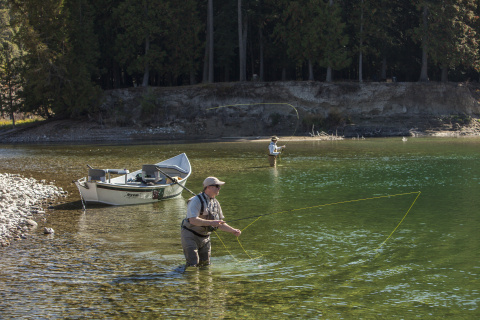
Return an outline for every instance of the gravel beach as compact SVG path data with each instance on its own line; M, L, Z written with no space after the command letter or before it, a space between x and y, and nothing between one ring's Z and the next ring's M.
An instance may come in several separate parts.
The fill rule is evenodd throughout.
M67 196L67 192L51 183L48 184L45 180L39 181L33 178L26 178L18 174L0 173L0 246L3 247L9 246L12 241L23 239L27 237L27 234L38 226L37 222L41 219L45 218L45 208L53 204L56 199ZM51 233L55 231L50 228L45 228L44 233Z

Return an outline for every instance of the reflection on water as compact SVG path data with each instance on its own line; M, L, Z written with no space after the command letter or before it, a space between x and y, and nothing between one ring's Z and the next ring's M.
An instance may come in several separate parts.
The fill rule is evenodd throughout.
M53 237L41 234L42 225L27 239L1 249L0 292L0 311L3 318L73 319L86 318L198 318L205 319L258 318L273 319L428 318L471 319L479 317L480 219L478 214L480 183L480 139L410 139L405 144L398 138L359 141L287 142L288 148L275 168L270 168L265 155L267 146L259 142L225 143L118 145L78 145L2 146L0 170L51 180L71 193L67 201L48 213L45 225L56 229ZM192 163L193 173L186 187L199 193L204 177L214 174L227 182L218 196L229 224L244 230L238 242L233 235L220 232L212 237L213 250L212 267L184 270L179 228L190 195L185 192L183 198L139 206L116 207L90 206L83 212L77 191L71 181L86 175L86 164L98 167L138 169L143 163L154 163L186 151ZM403 221L390 239L377 251L400 221ZM362 201L357 200L405 193L409 194ZM416 195L416 191L423 192L412 207Z

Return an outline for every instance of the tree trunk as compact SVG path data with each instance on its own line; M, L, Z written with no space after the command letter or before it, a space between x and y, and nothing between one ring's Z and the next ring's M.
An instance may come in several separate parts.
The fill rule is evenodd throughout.
M237 4L237 8L238 12L237 11L238 19L238 30L239 52L239 81L246 81L246 63L244 45L243 37L244 39L243 31L243 27L242 6L242 1L238 0Z
M148 86L149 78L149 65L147 56L149 51L150 45L149 35L147 35L145 41L145 53L144 70L144 74L142 83L142 87L146 87Z
M330 66L328 67L327 68L326 82L332 82L332 69Z
M362 83L363 81L363 64L362 62L363 58L363 54L361 50L359 53L359 82Z
M15 128L15 116L14 112L11 112L10 115L10 117L12 121L12 127Z
M363 34L363 8L364 0L362 0L361 3L360 23L360 28L359 47L359 82L362 83L363 81Z
M330 66L328 66L327 69L326 82L332 82L332 67ZM329 6L333 6L333 0L329 0Z
M243 49L244 53L243 54L244 62L243 64L244 70L243 72L245 76L245 80L247 80L247 67L246 69L247 63L246 65L247 59L247 43L248 35L247 37L248 31L248 16L246 16L245 18L244 16L243 27L243 33L242 31L243 40L242 38L243 44Z
M223 81L225 82L229 82L230 80L230 65L227 63L226 62L224 69L224 77Z
M264 52L263 33L263 29L261 26L259 29L259 79L260 81L264 81Z
M208 64L209 59L208 56L209 40L209 36L207 31L205 48L204 55L204 61L203 70L202 81L203 83L207 83L208 81L208 73L209 69Z
M208 77L208 82L213 84L214 80L214 30L213 26L214 22L213 13L213 0L208 0L208 18L209 22L208 26L209 44L208 42L209 48L209 52L208 56L209 60Z
M426 5L425 5L423 9L422 17L423 23L423 28L422 49L422 59L421 72L419 80L421 82L426 82L429 80L427 71L428 65L428 19L428 9Z
M10 112L10 117L12 121L12 127L15 128L15 114L16 108L14 108L14 99L15 101L18 97L14 91L14 86L12 82L13 81L8 81L7 89L8 91L8 104Z
M189 76L190 74L190 85L192 85L196 84L195 74L195 70L193 70L193 67L190 71Z
M144 58L145 56L144 65L144 72L142 84L142 87L146 87L148 86L149 76L149 66L148 57L150 46L150 40L149 33L147 30L145 37L145 51ZM144 3L144 11L145 17L148 17L148 10L147 3Z
M380 76L380 80L385 80L386 78L387 61L385 54L382 59L381 72Z
M445 82L444 83L448 82L448 69L450 69L446 66L442 66L441 69L441 82Z
M313 66L311 59L308 59L308 64L309 76L308 80L310 81L314 81Z

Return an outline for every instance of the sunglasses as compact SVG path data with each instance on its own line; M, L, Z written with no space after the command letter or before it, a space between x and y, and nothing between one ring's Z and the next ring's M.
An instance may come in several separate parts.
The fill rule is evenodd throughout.
M220 185L210 185L213 187L217 187L215 188L219 189L222 187Z

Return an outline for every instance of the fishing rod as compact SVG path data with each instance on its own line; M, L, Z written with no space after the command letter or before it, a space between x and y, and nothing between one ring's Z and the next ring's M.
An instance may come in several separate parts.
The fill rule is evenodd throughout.
M172 177L166 173L162 170L161 171L160 167L156 166L156 169L161 173L171 180L174 184L175 183L195 196L196 194L192 191L178 182L178 179Z
M298 129L299 119L300 121L299 116L297 109L291 104L287 103L271 103L266 102L268 103L253 103L237 104L220 106L216 107L208 108L205 110L210 110L224 108L229 107L246 106L265 105L285 105L289 106L295 110L297 120L293 134L290 136L293 137Z

